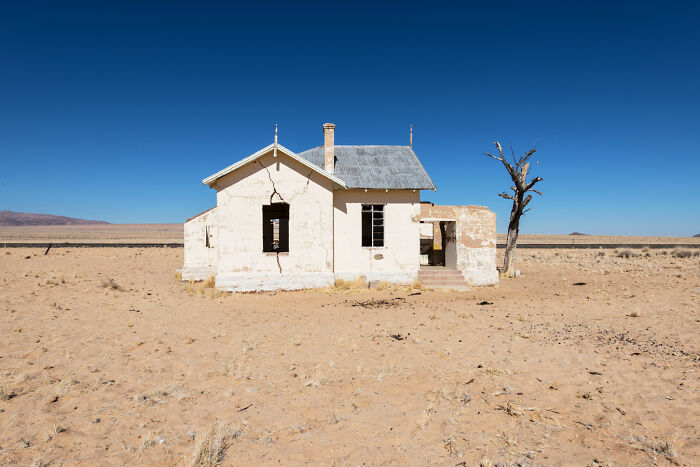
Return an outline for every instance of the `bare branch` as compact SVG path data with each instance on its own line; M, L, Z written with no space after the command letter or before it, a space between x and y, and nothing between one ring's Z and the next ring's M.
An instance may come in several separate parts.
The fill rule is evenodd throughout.
M503 154L502 147L498 141L497 141L493 143L497 148L501 157L502 158L503 158Z
M536 151L537 150L533 148L524 155L522 159L523 159L523 162L525 162L529 160L533 153L534 154Z
M499 161L502 161L502 159L498 157L494 156L489 153L485 152L484 155L485 155Z
M537 194L542 196L542 193L537 190L536 190L532 188L531 187L528 191L534 192L537 193Z
M534 177L528 184L524 186L524 190L525 192L530 191L535 184L543 180L541 177Z
M513 199L515 198L513 196L506 193L507 192L503 192L497 195L503 198L508 199L514 200Z

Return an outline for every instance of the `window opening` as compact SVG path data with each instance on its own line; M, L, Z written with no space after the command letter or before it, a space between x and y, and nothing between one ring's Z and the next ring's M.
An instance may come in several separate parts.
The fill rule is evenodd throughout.
M269 205L262 206L263 212L263 252L289 252L289 205L285 203L273 203Z
M384 205L362 205L362 247L384 247Z

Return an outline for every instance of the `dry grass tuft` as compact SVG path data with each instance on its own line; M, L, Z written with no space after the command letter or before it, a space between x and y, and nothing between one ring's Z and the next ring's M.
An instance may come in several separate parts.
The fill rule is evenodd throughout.
M6 401L16 397L16 393L13 391L7 389L3 386L0 386L0 400Z
M483 456L479 463L479 467L493 467L493 465L489 458L485 456Z
M194 467L213 467L219 465L223 459L226 450L230 441L241 436L242 432L240 429L234 428L222 423L219 423L210 427L200 438L195 448L191 465Z
M657 443L653 444L651 448L653 452L661 455L665 458L671 463L675 465L679 465L678 456L675 449L676 438L675 436L670 440L664 440Z
M422 283L419 279L415 279L412 285L412 288L418 290L425 290L425 288Z
M334 286L335 289L340 290L348 291L352 290L356 290L367 289L368 287L367 281L366 277L362 275L356 279L351 281L347 281L342 279L336 279Z
M694 251L689 249L685 249L675 248L671 253L672 256L678 258L689 258L694 257L700 255L700 251Z
M45 460L45 454L43 453L34 459L30 465L30 467L47 467L52 464L52 461Z
M174 274L175 279L179 282L182 281L182 272L180 271L175 271Z
M122 291L123 289L120 285L115 282L114 279L110 278L103 278L100 285L102 288L106 288L117 291Z
M388 289L390 286L388 282L386 281L381 281L376 285L375 289L378 291L380 291Z
M616 250L616 256L620 258L631 258L639 256L639 254L628 249L624 249L626 250L619 250L621 251Z
M215 276L211 275L213 276L209 276L202 284L203 288L214 288L215 286Z

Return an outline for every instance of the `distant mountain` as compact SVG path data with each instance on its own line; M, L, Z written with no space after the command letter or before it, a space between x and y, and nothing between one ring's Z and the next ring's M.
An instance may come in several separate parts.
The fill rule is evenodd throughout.
M697 234L693 236L693 238L698 237L700 237L700 234Z
M26 226L49 225L80 225L103 224L108 224L108 222L95 220L88 220L45 214L24 213L9 211L0 211L0 226Z
M573 232L568 235L583 236L589 235L588 234L577 232Z

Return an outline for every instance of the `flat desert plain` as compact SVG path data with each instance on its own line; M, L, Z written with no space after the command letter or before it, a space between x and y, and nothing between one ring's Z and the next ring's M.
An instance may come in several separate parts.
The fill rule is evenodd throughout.
M96 224L94 225L53 225L31 226L0 226L0 246L4 243L143 243L149 244L183 243L184 231L183 224ZM519 234L519 244L636 244L700 245L700 237L674 237L628 236L572 235ZM497 234L497 243L506 243L506 234Z
M0 250L0 464L35 465L355 465L671 465L698 465L700 458L700 256L676 257L667 251L559 250L520 250L520 278L502 280L499 286L452 292L390 287L376 290L346 288L254 294L218 294L206 285L177 282L173 271L182 265L182 249L54 248L45 257L43 249L12 248Z

